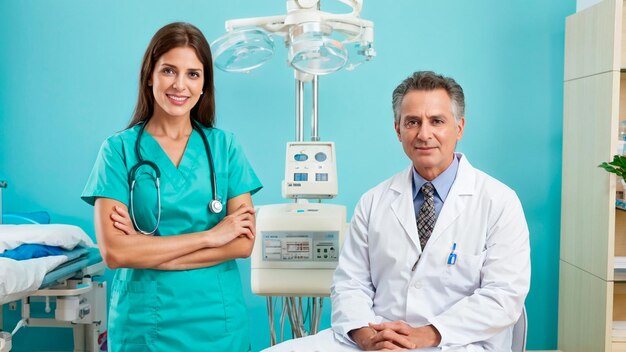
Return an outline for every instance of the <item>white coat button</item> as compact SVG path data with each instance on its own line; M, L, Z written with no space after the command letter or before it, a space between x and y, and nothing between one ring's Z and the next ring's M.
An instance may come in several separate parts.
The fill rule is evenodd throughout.
M421 289L422 288L422 284L421 281L417 281L414 283L414 287L417 289Z

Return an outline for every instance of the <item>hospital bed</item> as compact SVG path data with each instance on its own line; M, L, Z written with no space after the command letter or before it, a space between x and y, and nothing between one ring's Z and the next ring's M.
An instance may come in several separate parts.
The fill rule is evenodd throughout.
M13 329L12 334L17 334L22 327L68 327L73 329L74 345L74 351L99 351L99 337L106 329L106 283L93 280L104 273L104 265L97 248L81 249L70 251L70 259L46 274L40 287L34 291L16 292L2 298L2 304L21 300L21 319ZM54 318L35 318L31 316L31 304L38 301L45 301L45 312L51 312L51 303L55 304Z
M28 260L17 260L0 258L0 308L7 304L17 308L16 301L21 301L21 318L14 327L5 326L2 315L3 309L0 309L0 329L16 334L25 327L68 327L73 329L74 351L100 351L99 339L106 330L106 311L107 307L106 282L100 280L106 268L98 249L85 234L83 239L76 240L76 244L72 249L64 250L62 255L42 257ZM58 233L50 229L65 228L84 233L76 227L65 225L33 225L33 223L48 222L50 217L45 212L26 214L3 214L4 226L0 220L0 254L11 242L15 245L16 238L7 239L6 232L18 234L29 233L29 236L16 236L20 242L23 237L27 244L32 230L45 237L48 230L53 240L58 241ZM31 307L34 302L45 302L45 313L54 311L54 318L45 318L33 317ZM9 221L23 225L5 225ZM13 349L19 348L13 338Z

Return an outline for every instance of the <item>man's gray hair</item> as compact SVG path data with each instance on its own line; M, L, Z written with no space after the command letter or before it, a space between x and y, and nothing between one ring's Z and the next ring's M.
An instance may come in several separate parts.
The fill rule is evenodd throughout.
M403 98L409 92L415 90L430 91L438 89L442 89L446 91L452 102L452 111L457 124L464 115L465 106L463 89L454 79L437 74L431 71L419 71L414 73L403 81L393 90L392 101L395 122L399 124L400 118L400 110Z

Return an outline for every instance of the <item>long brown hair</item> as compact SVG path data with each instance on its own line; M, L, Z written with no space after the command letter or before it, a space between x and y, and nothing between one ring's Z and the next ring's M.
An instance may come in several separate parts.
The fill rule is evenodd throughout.
M150 119L154 112L154 99L151 87L148 84L153 72L156 63L161 56L172 49L180 47L192 47L203 65L204 79L203 93L197 103L190 112L190 116L206 127L213 127L215 123L215 102L212 57L209 44L204 36L198 28L188 23L176 22L167 25L158 30L151 40L144 55L140 72L138 100L132 118L127 128Z

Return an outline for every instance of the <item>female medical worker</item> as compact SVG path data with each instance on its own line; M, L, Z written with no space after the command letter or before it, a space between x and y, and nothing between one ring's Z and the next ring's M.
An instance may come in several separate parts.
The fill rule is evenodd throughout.
M262 187L233 135L214 127L214 93L212 60L209 45L200 31L188 23L172 23L160 29L152 39L144 56L140 76L139 96L133 119L127 129L108 138L102 146L82 196L86 202L95 206L95 226L99 247L108 266L117 269L112 283L108 331L110 351L247 351L249 347L247 310L243 299L239 271L234 259L250 256L255 229L251 195Z

